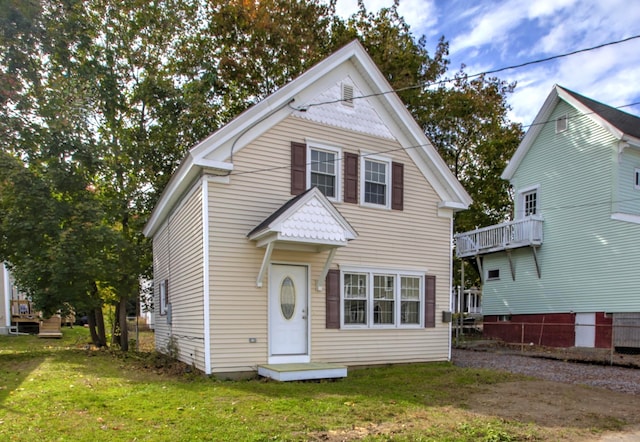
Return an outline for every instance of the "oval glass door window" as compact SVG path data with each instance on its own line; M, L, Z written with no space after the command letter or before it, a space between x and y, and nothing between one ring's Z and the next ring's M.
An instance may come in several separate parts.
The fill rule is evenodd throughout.
M295 309L296 298L295 289L293 281L290 277L286 277L283 281L281 286L280 297L280 302L281 310L283 315L287 320L291 319L294 313Z

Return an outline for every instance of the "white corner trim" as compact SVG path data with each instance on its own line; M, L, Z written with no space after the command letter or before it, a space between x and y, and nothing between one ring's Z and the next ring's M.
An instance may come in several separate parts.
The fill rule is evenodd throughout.
M211 361L211 357L210 316L210 303L209 252L209 229L208 206L208 181L206 178L201 180L202 190L202 224L203 245L202 249L203 259L202 263L203 267L203 319L204 325L203 329L204 337L204 352L205 374L212 374Z
M6 310L5 319L5 323L6 327L11 327L11 300L12 294L11 289L10 274L8 268L6 267L6 263L2 262L2 269L4 281L5 308Z
M640 224L640 215L636 215L621 213L614 213L611 215L611 219L620 221L633 223L638 224Z

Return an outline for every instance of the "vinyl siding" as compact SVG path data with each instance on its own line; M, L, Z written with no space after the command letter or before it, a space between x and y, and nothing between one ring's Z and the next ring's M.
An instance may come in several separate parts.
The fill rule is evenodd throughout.
M200 182L187 195L187 197L153 238L154 274L155 336L157 349L166 352L171 339L178 345L178 359L204 370L204 328L203 282L202 203ZM164 279L168 279L168 294L171 307L171 324L168 323L168 316L160 315L159 284Z
M626 214L636 215L640 215L640 189L635 188L635 170L640 168L640 151L632 148L626 148L620 156L618 171L618 192L615 199L614 211Z
M501 279L497 281L486 281L483 290L483 313L487 315L563 312L621 312L640 311L640 270L638 263L640 256L640 225L612 220L611 215L618 197L617 176L619 168L617 142L609 133L586 116L581 116L571 107L561 102L520 165L511 182L516 190L539 184L539 212L544 218L544 242L538 253L542 277L538 279L531 250L527 248L514 251L512 255L517 280L512 280L506 253L497 253L485 256L483 266L485 270L500 268ZM563 114L569 114L569 130L555 134L555 118Z
M229 184L209 183L212 366L214 372L256 370L256 364L268 362L268 274L264 279L263 288L256 288L256 279L265 251L246 238L247 233L292 197L290 193L290 145L291 141L304 142L306 137L340 147L346 152L359 153L359 149L387 155L391 160L404 163L405 194L403 211L381 210L348 203L335 203L336 207L359 234L358 238L339 250L333 262L333 269L340 265L385 267L424 271L437 276L437 293L436 318L440 318L440 310L449 310L450 219L437 216L438 197L399 145L389 140L326 126L290 116L234 155L234 170ZM325 293L316 291L317 280L329 252L309 253L275 250L271 262L310 265L311 293L310 311L311 325L311 358L315 361L343 362L350 365L437 360L447 360L449 326L438 319L436 329L378 330L325 330ZM256 343L250 343L248 338L256 338Z

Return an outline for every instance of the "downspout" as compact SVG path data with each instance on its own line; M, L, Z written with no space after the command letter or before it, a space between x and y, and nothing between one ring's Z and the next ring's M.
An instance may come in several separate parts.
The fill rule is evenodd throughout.
M208 204L208 181L205 175L202 178L202 212L203 252L203 259L202 263L203 267L203 312L204 354L205 374L212 374L211 361L210 310L210 286L209 263L210 259L209 254L209 227Z

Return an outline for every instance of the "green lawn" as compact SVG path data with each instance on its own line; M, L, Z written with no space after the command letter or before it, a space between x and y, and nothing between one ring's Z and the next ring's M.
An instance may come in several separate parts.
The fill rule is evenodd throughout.
M167 441L218 440L242 441L313 440L483 441L540 440L550 436L541 427L468 411L464 399L477 391L485 391L497 383L517 379L502 373L457 368L449 363L420 364L352 370L346 379L336 381L280 383L258 379L239 381L221 381L195 373L186 373L173 369L165 359L151 353L131 353L126 355L116 352L87 349L88 333L84 328L63 329L64 339L45 340L30 336L0 336L0 440L32 441L46 440L93 441L134 440Z

